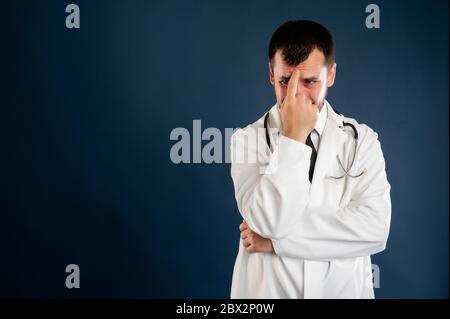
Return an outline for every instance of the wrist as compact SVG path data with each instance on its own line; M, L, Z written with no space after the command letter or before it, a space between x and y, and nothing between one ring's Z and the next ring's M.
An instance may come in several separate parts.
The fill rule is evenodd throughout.
M289 138L297 141L302 143L306 143L307 138L309 134L305 133L306 132L295 133L287 132L283 132L283 135Z
M268 239L265 239L265 242L263 246L262 247L262 252L267 253L274 253L274 249L273 247L272 240Z

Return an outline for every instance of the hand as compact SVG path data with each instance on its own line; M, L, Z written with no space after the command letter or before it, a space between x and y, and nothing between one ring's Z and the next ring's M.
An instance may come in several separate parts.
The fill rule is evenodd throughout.
M264 238L250 229L247 224L244 220L239 227L244 244L244 247L246 247L247 252L252 253L260 252L265 253L275 253L272 244L272 240Z
M288 85L287 94L281 106L280 105L281 118L283 125L283 135L292 139L305 143L306 140L309 134L314 130L316 122L318 118L319 110L317 106L308 98L303 94L297 94L297 88L300 77L300 70L295 70L291 76Z

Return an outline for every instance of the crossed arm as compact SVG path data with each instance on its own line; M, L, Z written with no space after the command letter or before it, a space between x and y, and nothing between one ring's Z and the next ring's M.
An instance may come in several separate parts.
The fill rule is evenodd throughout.
M278 155L277 171L272 174L260 174L259 164L232 163L232 174L238 207L245 221L240 225L241 237L248 253L262 252L297 258L324 260L371 255L384 250L389 231L391 207L389 191L390 187L386 177L384 160L376 134L372 133L362 139L360 154L359 165L368 169L368 173L362 176L354 188L350 203L344 207L335 207L323 206L309 207L309 188L308 173L310 153L309 147L282 136L274 151ZM234 151L239 152L240 147L239 134L233 138Z

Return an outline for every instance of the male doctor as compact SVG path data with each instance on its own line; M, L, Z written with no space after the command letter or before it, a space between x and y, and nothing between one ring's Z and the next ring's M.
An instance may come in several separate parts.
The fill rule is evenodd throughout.
M231 171L238 208L244 220L240 226L241 241L232 279L231 298L374 298L371 261L370 256L385 249L389 232L391 210L390 189L385 170L385 163L377 133L366 125L337 113L325 99L328 88L334 84L336 69L333 37L326 28L312 21L299 20L286 22L275 31L269 45L270 82L274 86L277 104L256 122L233 133L231 146L232 162Z

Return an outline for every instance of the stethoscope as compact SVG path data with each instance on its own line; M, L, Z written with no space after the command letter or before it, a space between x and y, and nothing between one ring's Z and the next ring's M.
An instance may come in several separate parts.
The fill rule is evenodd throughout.
M358 144L358 132L355 126L351 123L343 122L343 125L339 128L350 127L353 131L355 140L355 144L353 156L352 160L348 169L345 169L338 155L336 157L340 166L344 172L344 174L340 176L329 176L330 178L335 179L341 179L345 177L357 178L361 176L367 172L366 168L363 169L363 171L356 175L350 174L350 170L351 171L355 161ZM270 150L271 148L271 144L268 124L269 118L269 112L267 112L264 119L264 125L266 136L266 142ZM343 116L342 115L333 108L333 111L339 115Z

